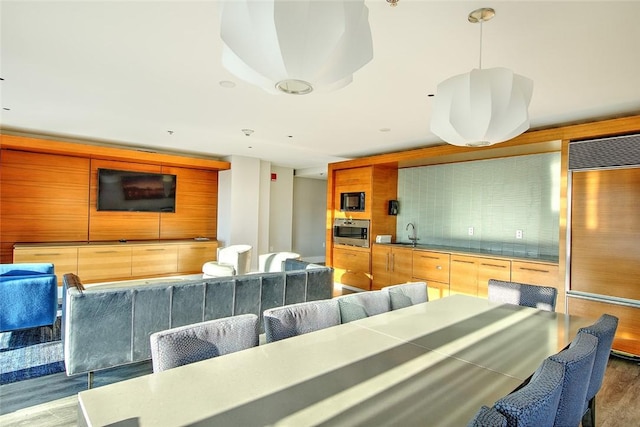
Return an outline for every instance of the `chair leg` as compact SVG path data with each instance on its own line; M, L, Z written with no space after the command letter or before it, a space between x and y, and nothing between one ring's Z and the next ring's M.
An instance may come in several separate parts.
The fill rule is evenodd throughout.
M87 388L90 389L93 387L94 373L93 371L89 371L88 373L87 380Z
M595 427L596 408L595 401L595 396L588 402L588 406L587 410L583 416L582 421L582 427Z

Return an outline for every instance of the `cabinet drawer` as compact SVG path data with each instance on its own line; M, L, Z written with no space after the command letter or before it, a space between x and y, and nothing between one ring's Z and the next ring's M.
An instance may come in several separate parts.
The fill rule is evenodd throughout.
M551 264L516 261L512 261L511 272L511 280L515 282L547 286L558 287L560 282L559 277L559 268L557 264Z
M178 253L178 247L175 245L144 245L146 246L132 247L131 275L135 277L138 276L152 276L164 274L177 273Z
M78 270L78 250L74 247L53 247L29 248L15 248L13 254L13 263L50 263L54 264L54 271L57 276L58 284L62 286L63 275L67 273L72 273L77 274Z
M368 252L352 250L334 247L334 267L354 271L370 273L370 256Z
M100 246L98 247L84 247L78 249L78 275L83 282L128 278L131 276L131 247L107 246Z
M487 297L488 293L488 280L493 279L504 281L511 281L511 260L479 258L478 273L478 291L477 295L480 297Z
M458 255L451 255L450 266L450 290L452 294L463 294L477 296L478 294L478 285L477 280L479 259L475 257L462 256Z
M183 273L197 273L202 271L202 265L207 262L211 261L215 261L217 256L216 251L218 246L217 242L208 242L204 243L198 243L179 245L178 248L178 272Z
M428 285L430 280L446 284L449 284L450 259L450 255L436 252L418 251L413 251L413 277L426 280Z

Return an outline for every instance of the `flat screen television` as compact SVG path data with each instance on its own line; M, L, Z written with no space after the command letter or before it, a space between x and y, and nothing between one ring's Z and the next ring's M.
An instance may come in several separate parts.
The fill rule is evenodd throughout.
M176 204L176 175L131 171L127 171L99 168L98 173L98 186L97 211L158 212L175 212Z

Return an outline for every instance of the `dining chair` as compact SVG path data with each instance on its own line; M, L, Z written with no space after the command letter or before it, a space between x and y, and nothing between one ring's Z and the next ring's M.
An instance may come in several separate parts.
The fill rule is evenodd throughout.
M555 311L557 296L557 290L553 287L542 286L490 279L488 282L488 301L525 306L547 311Z
M614 338L618 323L618 318L604 313L594 324L586 327L580 328L578 332L584 332L595 336L598 340L598 342L595 359L587 392L583 420L583 425L595 426L595 415L596 411L595 398L602 385Z
M221 277L247 274L250 270L250 266L252 246L248 245L231 245L226 247L218 248L216 261L210 261L205 263L202 268L203 278L216 277Z
M390 301L391 310L394 310L407 307L416 304L426 302L428 301L427 284L424 282L411 282L407 283L389 286L382 288L382 291L388 292Z
M482 406L479 411L475 414L473 418L467 425L467 427L507 427L507 418L502 414L495 409L486 406Z
M152 363L154 373L203 360L224 355L256 346L258 345L258 317L254 314L245 314L207 321L157 332L150 335Z
M549 359L545 359L525 386L496 401L494 408L506 417L508 427L526 427L553 426L561 395L564 377L564 366L560 363Z
M553 361L560 363L564 366L564 374L562 390L554 422L554 426L564 427L569 426L579 426L584 413L587 392L595 359L598 342L598 338L586 332L579 332L567 348L549 357Z
M319 330L340 324L340 313L338 301L334 299L321 300L311 301L273 308L264 311L263 316L266 342L268 343Z
M341 323L345 323L390 311L390 301L388 292L379 290L375 291L358 292L353 294L344 295L336 298L339 304Z

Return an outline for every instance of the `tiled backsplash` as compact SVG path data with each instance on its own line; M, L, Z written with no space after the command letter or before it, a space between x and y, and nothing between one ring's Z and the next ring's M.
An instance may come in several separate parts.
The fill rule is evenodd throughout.
M408 242L407 223L415 223L420 244L450 246L472 249L479 249L514 256L558 256L560 181L560 153L548 153L487 160L401 169L398 178L399 212L397 218L397 242ZM522 239L516 239L517 229L522 231ZM473 228L473 235L469 235L469 228Z

